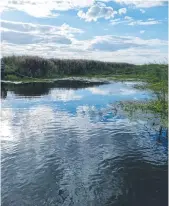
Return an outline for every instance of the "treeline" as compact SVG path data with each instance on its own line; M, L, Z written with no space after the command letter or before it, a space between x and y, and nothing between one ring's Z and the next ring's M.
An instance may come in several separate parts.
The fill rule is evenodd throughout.
M102 62L100 61L88 60L78 59L80 60L60 59L54 59L56 58L47 59L36 56L11 56L7 57L3 57L1 60L5 66L5 75L18 75L36 78L49 78L61 76L72 76L95 75L124 75L128 74L139 75L153 75L158 77L162 70L167 74L167 65L159 65L161 66L155 64L151 65L147 65L137 66L133 64L123 63Z

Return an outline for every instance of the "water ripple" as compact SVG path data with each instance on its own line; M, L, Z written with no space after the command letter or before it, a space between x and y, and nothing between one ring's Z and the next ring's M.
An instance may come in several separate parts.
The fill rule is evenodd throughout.
M128 92L131 88L131 84L113 83L112 84L99 86L95 88L80 89L75 91L58 90L58 88L52 88L49 93L38 97L25 98L22 96L9 95L3 102L1 118L2 126L1 138L2 192L2 206L16 206L20 205L25 206L90 206L117 206L121 205L130 206L147 206L151 205L156 206L167 206L167 164L168 156L165 145L157 143L154 137L144 129L144 119L139 122L129 120L123 113L117 114L110 110L110 102L112 102L126 98L133 98L135 94L142 99L142 93L137 92L132 87L132 92Z

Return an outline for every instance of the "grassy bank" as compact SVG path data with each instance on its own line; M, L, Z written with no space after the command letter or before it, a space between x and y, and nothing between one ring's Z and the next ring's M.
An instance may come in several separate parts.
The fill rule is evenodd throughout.
M46 59L35 56L12 56L8 57L3 57L2 59L5 65L5 73L4 80L12 81L33 82L42 82L51 81L54 79L69 77L105 78L109 80L133 80L137 81L139 80L143 81L147 83L142 89L148 88L156 92L160 92L164 89L166 93L168 89L168 65L164 64L158 64L138 65L123 63L118 63L106 62L87 60L77 60L51 59Z
M35 56L12 56L8 57L3 57L3 61L5 65L5 69L7 74L10 75L15 75L13 76L8 76L7 77L8 79L12 78L16 78L14 76L17 76L21 75L26 76L32 78L55 78L59 76L74 76L78 75L80 76L87 75L106 74L106 75L114 73L114 74L119 72L119 68L120 70L124 70L127 72L131 72L131 69L134 68L134 65L125 63L114 63L97 61L87 60L81 60L83 59L77 60L55 59L46 59Z
M7 75L4 78L7 80L18 80L27 78L29 79L33 78L44 79L61 77L66 76L86 76L91 77L89 76L106 77L113 77L115 76L119 78L125 78L130 77L135 78L137 77L142 78L146 78L150 76L157 77L157 79L162 70L167 74L167 65L151 64L138 66L138 65L123 63L118 63L106 62L78 59L80 60L53 59L46 59L34 56L11 56L9 57L3 57L3 61L5 65L5 71Z

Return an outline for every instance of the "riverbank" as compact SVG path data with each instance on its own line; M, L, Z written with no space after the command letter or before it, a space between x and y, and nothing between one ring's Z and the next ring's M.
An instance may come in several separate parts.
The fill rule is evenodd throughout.
M136 79L143 79L151 77L158 79L162 75L167 81L168 69L168 64L153 64L137 65L125 63L109 62L103 62L99 61L78 59L79 60L63 59L47 59L35 56L11 56L9 57L3 57L2 61L4 64L4 74L2 75L4 80L13 81L25 81L29 82L34 81L47 81L53 79L63 78L68 77L81 77L85 78L86 77L91 78L95 77L99 78L122 79L128 79L132 78Z
M141 81L145 83L146 84L139 85L141 84L136 85L135 87L139 89L149 89L155 91L153 92L158 92L162 89L164 89L166 93L168 89L168 82L165 80L161 80L150 77L148 78L144 76L126 75L89 75L81 76L75 75L77 76L60 76L56 78L16 78L18 77L14 78L16 79L8 78L0 81L3 83L19 84L28 83L34 83L38 82L43 83L53 83L60 80L69 80L88 81L94 82L96 81L103 82L120 81Z

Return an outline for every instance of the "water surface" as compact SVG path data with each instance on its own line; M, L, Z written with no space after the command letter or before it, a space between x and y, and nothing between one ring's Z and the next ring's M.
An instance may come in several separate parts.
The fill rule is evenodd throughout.
M167 154L166 145L158 143L152 134L145 129L146 119L142 119L140 114L140 119L132 120L122 111L118 112L113 106L119 101L138 101L140 100L145 101L153 98L153 94L149 91L140 91L134 88L134 82L113 82L110 84L69 81L62 81L55 83L37 83L17 85L2 85L1 137L2 193L2 206L96 206L151 206L167 206Z

